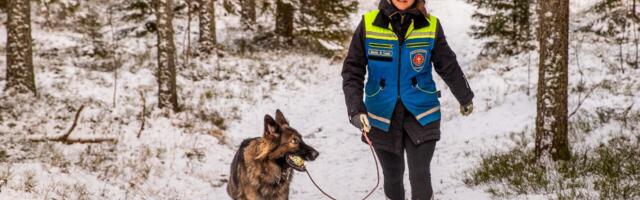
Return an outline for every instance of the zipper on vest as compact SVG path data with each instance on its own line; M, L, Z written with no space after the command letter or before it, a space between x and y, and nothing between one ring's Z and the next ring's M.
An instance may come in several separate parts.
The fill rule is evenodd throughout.
M397 72L397 100L400 100L401 102L400 91L400 82L401 74L400 76L401 69L402 51L402 49L404 41L399 41L399 51L398 55L399 55L398 65Z

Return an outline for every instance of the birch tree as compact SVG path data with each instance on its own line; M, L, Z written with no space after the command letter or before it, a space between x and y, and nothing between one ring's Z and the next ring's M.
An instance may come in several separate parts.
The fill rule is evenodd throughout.
M199 49L202 54L209 55L213 50L217 42L215 15L215 0L199 0L199 9L198 13L199 17Z
M161 108L170 108L175 111L179 111L176 80L175 49L172 21L172 0L155 0L157 27L157 57L158 67L156 75L159 89L158 92L158 106Z
M568 110L567 106L568 88L568 51L569 17L569 0L545 0L539 1L539 42L540 48L539 73L537 101L536 133L535 138L535 151L538 158L550 154L553 160L570 160L570 153L568 139Z
M6 76L7 81L5 90L10 90L21 93L26 93L31 92L35 94L37 93L36 88L34 71L32 59L32 43L30 17L30 0L9 0L7 12L8 13L7 28L7 52L6 57L7 61Z

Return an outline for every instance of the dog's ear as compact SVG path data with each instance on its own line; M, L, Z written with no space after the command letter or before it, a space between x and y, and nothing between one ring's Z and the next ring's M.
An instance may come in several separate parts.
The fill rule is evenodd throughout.
M265 115L264 120L264 130L263 137L267 139L274 139L278 137L278 126L275 120L269 115Z
M283 113L278 109L276 111L276 121L278 125L283 126L289 126L288 120L285 118Z

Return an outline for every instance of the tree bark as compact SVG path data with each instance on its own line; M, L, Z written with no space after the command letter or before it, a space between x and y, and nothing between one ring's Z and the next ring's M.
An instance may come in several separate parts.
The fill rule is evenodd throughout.
M256 4L255 0L241 0L241 21L245 27L249 27L256 22Z
M215 0L199 0L199 12L198 10L199 16L199 49L202 54L209 55L212 53L215 48L217 41L215 17Z
M293 36L293 26L294 8L291 2L281 0L277 0L276 17L276 28L275 32L279 35L286 38L292 38Z
M568 139L568 110L567 106L568 90L568 64L569 4L569 0L545 0L539 2L539 31L540 35L539 39L540 47L539 73L537 103L536 131L535 140L535 151L538 158L550 154L553 160L569 160L571 156L570 153Z
M632 11L633 16L636 17L637 17L637 13L636 12L637 8L636 7L637 5L636 0L633 0Z
M156 76L159 88L158 93L159 100L157 105L161 108L170 108L177 112L179 109L177 94L175 57L175 49L172 21L172 0L155 0L157 25L158 28L157 33L157 56L158 68Z
M8 13L7 28L7 52L6 57L7 61L6 78L7 81L5 90L12 90L19 93L25 93L32 92L33 94L37 94L35 81L35 76L32 58L32 43L30 17L30 0L9 0L7 12Z

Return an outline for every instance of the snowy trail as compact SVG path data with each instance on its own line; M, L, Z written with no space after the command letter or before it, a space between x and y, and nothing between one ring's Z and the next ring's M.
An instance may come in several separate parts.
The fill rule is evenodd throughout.
M305 137L305 141L321 152L317 161L307 163L309 170L323 189L339 199L358 199L365 195L376 183L375 168L368 146L360 142L359 132L348 123L341 83L340 71L342 66L340 61L336 63L329 63L317 73L317 83L309 86L304 90L297 92L278 91L272 99L257 103L256 107L246 111L242 121L231 127L230 134L236 144L244 138L259 136L264 114L273 114L277 108L282 109L293 127L297 128ZM523 121L532 121L534 102L523 97L514 103L487 110L481 101L489 96L476 89L476 112L466 119L457 114L458 103L438 77L439 86L445 96L441 99L444 109L442 131L442 139L438 144L432 164L432 178L436 199L490 199L491 197L480 188L467 188L462 181L463 172L473 166L482 150L500 146L497 136L506 135L509 131L522 129L529 124ZM470 38L467 33L472 22L470 18L473 8L462 1L432 1L429 5L431 11L442 20L450 44L459 57L460 62L465 70L477 54L478 42ZM297 173L292 184L291 199L325 199L307 178L305 174ZM362 4L361 12L375 8L376 4L368 2ZM408 199L410 197L408 171L405 171L405 187ZM381 186L371 199L383 199L384 195ZM514 110L527 111L513 116L503 115ZM474 79L470 80L472 88L479 88L483 86L474 86ZM482 76L474 76L475 79L482 79ZM500 122L500 126L496 126L494 122Z

